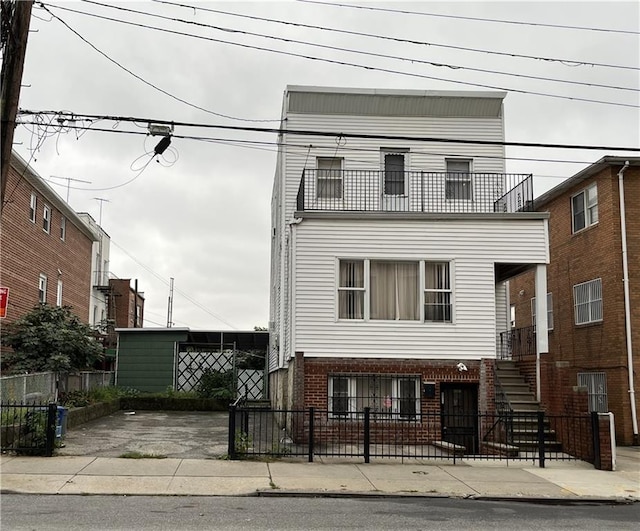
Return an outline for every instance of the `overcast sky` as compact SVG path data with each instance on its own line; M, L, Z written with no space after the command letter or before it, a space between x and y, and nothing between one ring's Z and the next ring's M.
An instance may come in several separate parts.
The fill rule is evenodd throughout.
M63 2L44 0L48 12L34 5L19 107L34 111L68 111L78 114L143 118L136 124L103 120L75 124L109 132L62 129L48 116L37 116L41 127L18 125L15 148L33 167L76 210L99 218L102 197L102 226L112 238L110 271L119 278L138 279L139 289L145 293L145 326L166 326L170 276L175 278L173 324L198 329L251 329L268 324L270 228L270 199L276 159L275 134L178 126L170 148L158 162L149 155L160 138L131 133L145 133L148 121L161 120L199 124L277 127L286 85L436 90L506 90L505 123L507 141L638 148L639 138L640 15L638 2L340 2L203 2L169 0L165 2ZM507 172L535 174L536 196L604 156L639 152L508 148ZM315 60L310 57L371 67L362 68Z

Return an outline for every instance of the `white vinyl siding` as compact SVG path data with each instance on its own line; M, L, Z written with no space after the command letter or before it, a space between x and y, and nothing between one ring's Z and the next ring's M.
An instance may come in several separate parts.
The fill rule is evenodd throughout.
M495 263L546 263L545 220L469 220L431 221L369 220L328 220L307 218L296 226L296 272L294 292L295 308L295 350L310 356L381 357L437 359L447 358L472 359L495 356L497 320L496 303ZM340 319L336 295L339 287L338 270L339 259L360 260L421 261L426 257L431 261L452 263L451 277L452 301L455 311L453 323L410 321L375 321ZM506 322L505 309L498 319Z
M593 323L602 321L603 317L602 298L602 283L600 278L594 280L575 285L573 288L574 299L575 321L576 325Z

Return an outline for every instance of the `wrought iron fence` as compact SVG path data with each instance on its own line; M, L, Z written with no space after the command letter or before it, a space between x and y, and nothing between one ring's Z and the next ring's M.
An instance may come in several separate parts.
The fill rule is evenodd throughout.
M2 403L0 407L0 424L1 448L3 452L9 451L22 455L29 455L52 456L54 450L58 420L58 407L55 403L45 404L24 404Z
M497 339L497 351L498 359L520 361L524 356L536 354L536 345L535 328L531 325L530 327L516 328L500 333Z
M366 464L373 458L393 458L448 461L454 464L462 460L528 460L544 468L546 460L582 460L594 462L595 456L592 420L589 415L546 415L543 411L531 412L481 413L470 415L449 415L445 418L440 412L423 412L410 419L391 418L386 414L374 412L369 407L353 418L335 418L330 411L311 408L300 410L255 409L234 403L229 410L229 441L228 454L231 459L262 457L304 457L311 463L315 457L362 458Z
M508 213L533 211L533 179L531 174L476 173L455 173L416 171L396 172L389 176L384 170L329 170L304 169L297 196L297 211L374 211L440 213L484 213L493 212Z

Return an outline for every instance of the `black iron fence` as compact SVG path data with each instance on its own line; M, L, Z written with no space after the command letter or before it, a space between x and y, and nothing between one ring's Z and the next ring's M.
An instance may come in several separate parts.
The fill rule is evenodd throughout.
M27 405L23 404L1 403L0 408L0 428L1 448L2 452L14 452L20 455L37 455L51 457L54 451L58 421L58 407L55 403L45 404L33 404Z
M240 404L229 407L229 441L228 454L231 459L266 457L302 457L312 462L315 457L362 458L366 464L373 458L390 458L440 460L456 463L462 460L528 460L544 468L546 460L584 460L593 463L596 458L592 420L589 415L546 415L543 411L521 412L444 415L439 412L424 412L406 420L375 412L368 408L352 418L333 418L332 412L313 408L298 410L255 409Z
M517 328L500 333L497 339L497 351L498 359L504 360L508 359L516 361L521 360L524 356L536 354L536 335L534 326Z
M347 211L451 213L484 213L493 212L508 213L533 211L533 180L531 174L475 173L449 173L445 172L364 170L330 170L304 169L297 197L297 211Z

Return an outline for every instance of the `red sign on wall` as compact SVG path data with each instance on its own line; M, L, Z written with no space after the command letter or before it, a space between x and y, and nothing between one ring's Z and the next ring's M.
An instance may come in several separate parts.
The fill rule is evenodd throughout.
M9 287L0 287L0 318L6 317L9 291Z

